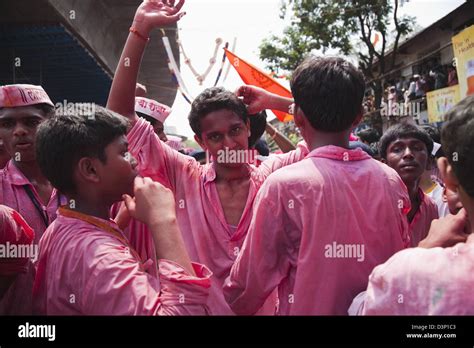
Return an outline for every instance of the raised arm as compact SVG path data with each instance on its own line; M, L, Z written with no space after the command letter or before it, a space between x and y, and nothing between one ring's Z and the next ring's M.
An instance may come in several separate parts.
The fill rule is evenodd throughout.
M267 123L265 130L269 135L275 142L280 149L281 149L283 153L286 153L296 149L296 148L293 144L290 139L288 139L285 135L281 133L274 127L269 123Z
M184 3L184 0L180 0L175 7L173 0L163 1L157 1L145 0L137 9L132 26L117 67L111 88L107 104L107 108L120 114L128 118L135 124L137 116L134 109L135 101L135 92L137 79L142 57L151 31L156 28L168 25L177 22L185 13L179 12Z
M294 102L292 98L288 98L280 96L276 94L271 93L261 88L255 86L247 85L243 85L236 90L235 94L238 96L243 98L243 102L247 105L247 107L249 114L255 114L263 110L268 109L281 110L279 111L289 112L289 108Z

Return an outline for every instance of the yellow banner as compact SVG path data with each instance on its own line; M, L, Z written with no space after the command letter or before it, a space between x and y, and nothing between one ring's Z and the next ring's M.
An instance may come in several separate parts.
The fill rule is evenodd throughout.
M457 35L452 37L453 48L460 90L460 95L461 99L468 95L474 94L474 24L461 32Z
M427 98L427 102L428 114L429 123L444 122L444 114L456 104L460 101L460 90L459 85L449 87L440 89L429 92L426 94Z

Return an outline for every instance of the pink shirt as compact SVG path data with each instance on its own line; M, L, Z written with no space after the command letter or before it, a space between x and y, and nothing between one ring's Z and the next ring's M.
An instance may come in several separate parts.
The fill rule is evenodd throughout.
M253 314L277 286L279 299L279 315L345 315L352 300L358 293L366 288L369 274L375 266L385 261L396 252L408 246L409 240L406 214L410 206L407 190L397 173L387 166L373 159L360 149L350 150L334 146L326 146L313 150L304 160L280 170L270 176L260 190L256 198L250 230L225 286L224 293L232 309L238 314Z
M48 315L202 315L207 314L206 304L211 274L205 266L193 264L197 277L191 276L178 264L165 260L159 261L159 278L146 273L146 268L130 249L114 222L96 218L92 218L119 232L119 237L104 229L83 220L62 215L60 210L58 217L46 231L40 243L40 252L33 294L34 313Z
M49 224L56 218L56 211L61 204L67 204L67 197L60 195L56 189L54 189L47 205L43 205L34 187L19 169L14 164L11 159L4 168L0 170L0 204L8 206L19 212L28 224L35 232L33 243L36 247L47 226L44 220L45 218ZM35 268L31 264L28 270L28 274L19 276L25 280L17 283L17 290L15 290L18 294L22 293L24 301L20 303L22 313L26 309L28 314L32 314L31 301L32 279L34 278ZM25 189L24 186L28 187L38 203L37 208ZM24 308L27 303L29 304L29 309ZM38 209L41 209L43 213L40 213Z
M300 144L296 150L286 154L272 156L258 167L250 166L251 170L250 186L246 205L237 228L233 230L226 221L215 184L216 174L213 164L201 165L192 157L181 154L162 143L154 132L150 124L140 118L128 134L130 152L138 160L140 174L151 178L162 183L173 191L175 196L178 221L187 250L192 260L206 265L213 273L211 280L212 284L208 303L211 313L215 315L234 315L233 311L229 307L224 298L222 291L223 284L239 252L248 230L252 214L253 201L258 190L268 175L279 168L295 162L304 158L308 151L304 144ZM126 232L130 235L141 234L131 237L140 242L142 249L152 250L152 241L150 235L145 230ZM275 304L270 300L259 314L273 314L275 310ZM136 250L141 253L140 246Z
M421 200L420 206L413 219L409 224L410 232L410 237L411 241L410 246L414 247L418 246L419 242L425 238L428 234L431 224L434 219L438 219L438 208L435 202L419 188L419 196Z
M67 197L61 195L54 189L47 205L43 205L34 187L24 175L14 164L11 159L4 169L0 169L0 204L8 206L19 212L22 216L35 232L34 244L38 243L46 228L47 227L40 213L27 193L24 186L28 186L47 217L48 222L51 223L56 217L56 211L61 204L67 204Z
M33 281L33 266L29 257L34 257L35 250L32 249L32 242L34 238L34 232L17 212L10 208L0 204L0 245L2 248L2 254L0 260L0 277L15 277L8 289L0 300L0 315L31 315L31 292ZM14 250L15 254L11 254Z
M471 293L474 286L474 236L470 235L466 243L458 243L455 247L426 249L422 248L411 248L397 253L386 262L376 267L370 276L364 303L361 313L367 315L474 315L474 298Z

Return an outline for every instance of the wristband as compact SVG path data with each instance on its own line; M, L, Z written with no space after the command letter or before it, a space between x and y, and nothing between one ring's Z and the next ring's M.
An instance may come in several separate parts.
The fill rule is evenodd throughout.
M146 42L147 42L151 39L148 37L148 38L144 36L134 27L130 27L129 31L134 34L138 36L138 37Z

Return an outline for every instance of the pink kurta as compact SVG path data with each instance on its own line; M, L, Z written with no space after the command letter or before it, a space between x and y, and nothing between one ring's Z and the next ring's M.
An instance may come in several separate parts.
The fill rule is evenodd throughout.
M31 315L31 292L33 281L33 266L31 261L27 256L34 257L31 252L35 253L30 247L34 239L34 232L17 212L6 206L0 205L0 244L3 248L4 255L0 258L0 277L14 277L13 281L8 289L0 300L0 315ZM11 255L11 248L15 248L17 254ZM18 253L26 253L21 255Z
M257 192L267 176L277 169L302 159L308 152L306 144L300 144L296 150L284 155L272 156L258 167L250 166L251 170L250 186L246 205L239 223L235 230L227 224L215 183L216 175L213 164L201 165L192 158L175 151L161 142L147 121L139 119L129 133L128 138L130 151L138 162L138 170L142 176L148 176L170 188L175 196L178 221L186 247L192 261L204 264L213 272L212 285L208 303L211 313L215 315L234 315L233 311L229 307L224 298L222 288L225 278L229 275L231 267L239 252L248 230L252 214L253 201ZM142 229L131 231L129 227L127 234L141 245L136 248L141 255L143 250L152 250L152 241L148 233ZM269 301L259 314L273 314L275 310L274 302Z
M422 203L421 204L413 219L409 225L410 231L411 246L414 247L418 246L419 242L425 238L428 234L431 224L434 219L438 219L438 208L435 202L419 188L418 194Z
M224 294L232 309L239 314L253 314L277 286L279 294L279 315L345 315L352 300L358 293L366 288L369 274L375 266L386 261L392 254L410 245L406 215L410 205L406 188L396 171L373 159L360 149L350 150L334 146L326 146L314 150L302 161L277 171L268 178L257 195L250 230L224 289Z
M205 266L193 264L196 277L190 275L178 264L163 259L159 263L159 279L146 272L146 266L141 263L123 240L115 235L86 221L66 216L59 212L58 216L45 233L40 243L40 253L34 287L33 298L34 312L38 314L55 315L204 315L208 313L206 305L211 274ZM93 218L117 231L118 227L111 221Z
M367 315L474 315L474 298L471 293L474 286L474 237L472 234L465 243L460 243L453 247L428 249L420 248L412 248L397 253L382 265L377 266L370 276L364 303L360 313Z
M46 228L45 223L39 212L23 187L26 185L31 189L37 200L41 205L41 201L34 187L24 175L14 164L11 159L7 164L5 168L0 170L0 204L6 205L19 212L20 214L33 229L35 233L34 243L37 244ZM47 215L50 224L56 217L56 210L62 205L67 203L66 197L59 194L57 190L53 188L53 192L47 205L40 207Z
M47 226L40 213L27 193L24 186L28 186L39 204L41 204L41 209L46 213L48 222L51 223L56 217L56 211L61 204L67 204L67 198L61 195L54 188L47 206L42 205L41 200L38 195L35 188L19 169L14 164L11 159L4 168L0 170L0 204L8 206L19 212L35 233L33 243L36 247ZM17 292L25 294L24 300L21 304L21 311L25 312L25 303L29 304L28 314L31 314L31 292L32 280L35 270L31 264L26 275L19 276L26 279L22 282L18 282L18 287Z

